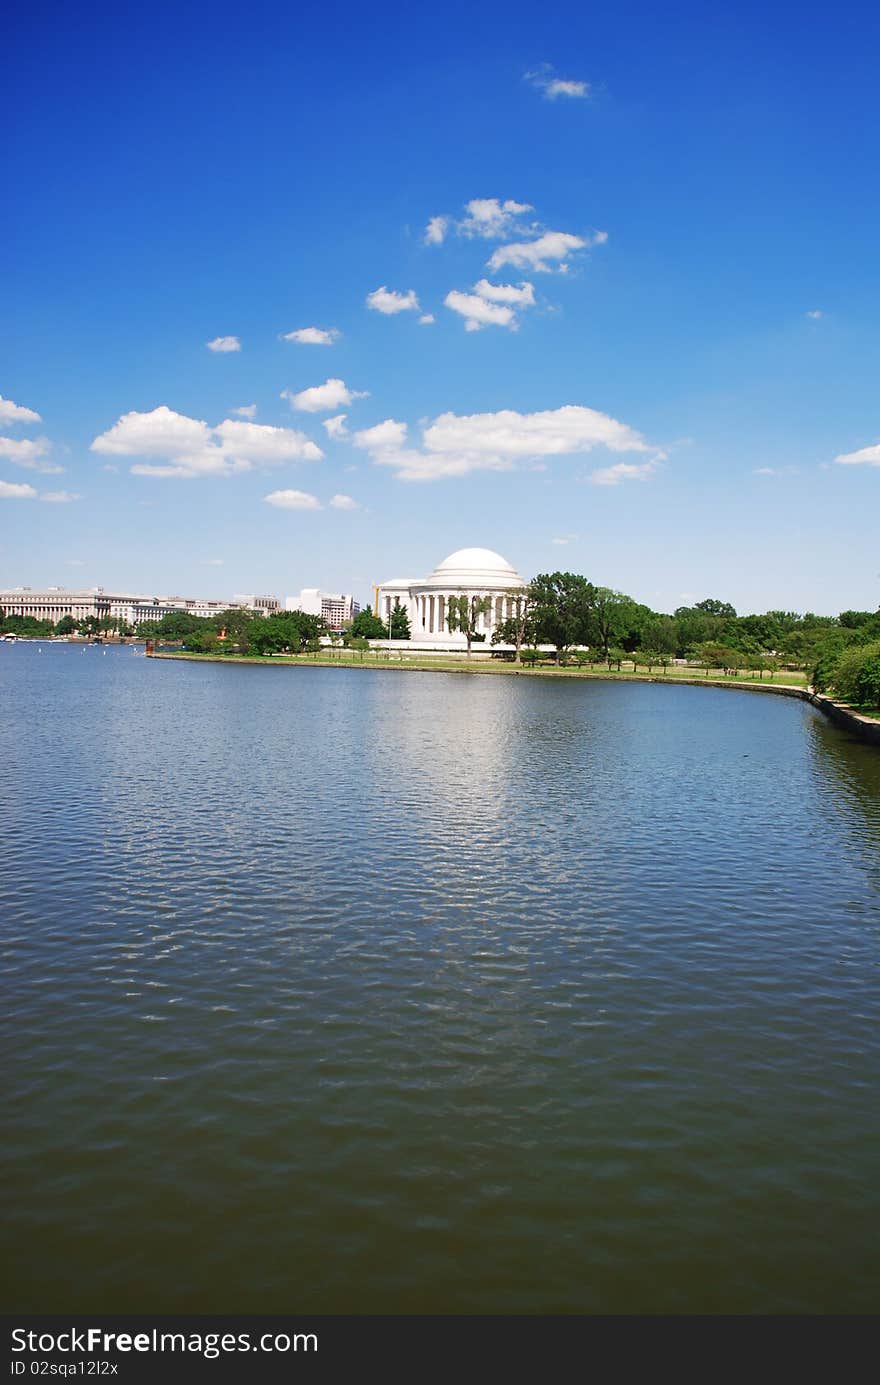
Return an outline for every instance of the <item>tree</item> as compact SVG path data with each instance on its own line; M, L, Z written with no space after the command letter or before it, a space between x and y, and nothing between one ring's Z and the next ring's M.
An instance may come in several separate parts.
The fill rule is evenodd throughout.
M660 654L667 654L674 655L678 647L679 637L677 623L672 617L665 615L653 615L645 624L642 631L643 647L653 650Z
M387 629L382 620L369 609L364 609L352 621L349 632L349 638L352 643L357 639L378 639L387 638Z
M717 642L722 638L726 622L723 618L709 614L697 607L678 607L674 614L678 634L677 653L683 656L688 650L713 641Z
M514 613L495 628L492 637L492 644L513 644L515 648L515 663L521 663L521 651L523 643L536 643L536 624L532 613L528 596L518 595L514 599Z
M400 603L396 598L391 615L389 638L400 640L410 640L411 636L410 621L406 610Z
M221 647L217 632L213 629L200 629L185 639L184 646L187 651L203 653L216 653Z
M634 652L634 667L642 666L647 667L649 674L653 672L653 667L661 662L663 655L656 650L648 649L642 649Z
M491 608L491 600L487 597L461 595L449 598L446 615L447 626L450 632L460 631L465 636L467 644L467 655L470 656L472 643L476 635L479 617L488 613Z
M712 669L725 668L729 658L729 651L722 645L712 642L705 642L695 651L707 677Z
M53 634L55 629L54 623L50 620L40 620L30 615L4 614L0 623L0 628L5 633L12 633L24 637L41 637Z
M76 631L77 627L77 623L71 615L67 614L60 618L55 627L55 634L63 636L70 635Z
M851 646L840 655L830 680L832 689L842 700L857 706L880 708L880 641L862 645Z
M604 587L595 587L593 591L592 604L592 615L589 634L589 643L598 645L607 661L610 646L621 641L634 625L638 609L637 604L623 593Z
M324 632L324 625L320 618L300 611L275 612L267 618L258 617L251 620L246 631L247 648L261 655L289 650L297 654L313 645L319 649L319 638Z
M585 577L570 573L556 572L551 574L539 574L529 585L528 594L534 617L538 642L552 644L557 652L557 659L570 645L589 644L595 588Z
M183 610L166 613L158 623L158 633L160 638L167 640L180 641L204 628L201 618Z
M841 612L838 619L841 626L848 629L857 629L871 623L875 618L875 612L849 610Z
M224 634L223 643L225 647L236 646L247 648L248 632L255 617L249 610L241 608L230 608L211 618L211 624L220 636L221 632Z
M290 648L291 632L281 621L274 621L270 618L257 618L252 621L247 634L248 651L261 656L278 652ZM299 649L299 640L293 635L296 640L296 648Z
M727 619L736 618L737 613L734 607L729 603L712 598L709 598L697 603L695 609L710 615Z

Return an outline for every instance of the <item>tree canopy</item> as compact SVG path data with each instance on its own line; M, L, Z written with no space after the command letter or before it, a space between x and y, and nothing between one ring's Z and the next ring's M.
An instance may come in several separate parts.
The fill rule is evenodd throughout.
M467 655L470 655L473 641L478 637L477 628L480 616L487 614L491 606L490 598L463 594L449 598L446 610L446 624L450 632L460 632L466 637ZM480 635L480 639L485 637Z

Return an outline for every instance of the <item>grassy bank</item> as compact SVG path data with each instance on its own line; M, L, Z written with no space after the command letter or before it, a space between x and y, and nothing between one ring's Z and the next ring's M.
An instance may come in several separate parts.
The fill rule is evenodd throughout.
M605 667L558 666L550 661L527 666L501 660L469 659L465 656L419 656L378 650L364 652L342 650L315 654L258 656L188 653L183 651L159 652L149 657L218 663L376 669L384 670L437 671L472 674L587 679L610 681L667 682L672 683L721 685L759 690L773 688L803 690L807 685L806 674L795 672L766 674L760 679L756 672L727 677L722 669L706 672L691 668L650 669L643 667L619 671Z

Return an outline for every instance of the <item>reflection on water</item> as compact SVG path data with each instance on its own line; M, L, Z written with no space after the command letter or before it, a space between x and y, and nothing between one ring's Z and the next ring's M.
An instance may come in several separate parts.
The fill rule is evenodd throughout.
M870 1311L878 1307L878 1196L871 1152L877 1141L880 759L799 702L703 689L346 670L198 666L136 659L127 651L13 645L0 656L4 1036L12 1106L1 1156L15 1309L422 1311Z

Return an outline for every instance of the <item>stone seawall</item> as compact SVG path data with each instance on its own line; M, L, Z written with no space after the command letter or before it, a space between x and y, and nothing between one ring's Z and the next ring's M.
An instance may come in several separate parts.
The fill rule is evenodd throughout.
M857 713L848 707L820 694L812 693L804 693L805 698L837 724L874 746L880 747L880 721Z

